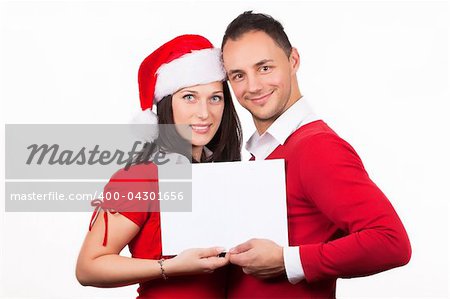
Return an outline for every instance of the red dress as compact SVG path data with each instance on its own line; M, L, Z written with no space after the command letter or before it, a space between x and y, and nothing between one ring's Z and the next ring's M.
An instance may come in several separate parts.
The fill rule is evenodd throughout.
M146 192L158 192L158 180L157 167L153 164L146 164L132 166L128 171L121 169L113 176L105 187L104 194L110 193L112 199L115 195L118 200L105 200L101 202L97 201L97 207L91 221L91 226L100 208L114 213L118 212L132 221L141 228L138 234L132 239L128 245L133 258L150 259L157 260L162 257L162 250L160 220L160 215L157 211L158 201L150 201L129 200L131 192L135 194ZM210 274L205 274L175 277L171 277L167 280L157 279L140 284L138 291L138 298L224 298L226 290L226 266ZM105 233L103 245L106 245L107 239L108 230L108 216L105 212Z

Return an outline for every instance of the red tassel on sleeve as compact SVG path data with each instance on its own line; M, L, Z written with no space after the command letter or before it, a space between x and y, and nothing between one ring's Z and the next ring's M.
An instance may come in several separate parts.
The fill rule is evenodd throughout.
M116 214L118 212L114 210L106 208L103 207L103 201L99 199L96 199L91 202L91 206L95 206L95 209L91 218L89 226L89 230L90 232L99 214L101 208L104 212L104 216L105 228L103 241L102 245L105 246L107 245L108 224L108 212L112 214Z

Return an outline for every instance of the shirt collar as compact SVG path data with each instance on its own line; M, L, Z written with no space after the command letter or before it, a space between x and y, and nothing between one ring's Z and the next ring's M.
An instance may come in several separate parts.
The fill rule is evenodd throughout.
M319 119L314 113L312 109L309 105L305 97L303 96L298 100L282 114L278 117L272 125L261 135L256 131L254 133L249 139L246 144L246 148L255 158L257 160L265 159L273 150L281 144L284 144L288 137L300 127L306 124Z
M205 146L203 148L204 153L205 151L205 156L208 158L213 155L213 152Z

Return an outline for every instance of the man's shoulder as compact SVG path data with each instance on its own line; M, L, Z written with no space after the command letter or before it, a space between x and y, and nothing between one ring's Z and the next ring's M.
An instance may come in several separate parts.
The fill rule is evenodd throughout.
M325 138L325 139L332 138L340 137L322 120L317 120L310 123L304 125L299 128L290 135L287 140L286 144L296 144L306 142L311 140L315 140Z
M306 158L308 160L320 158L321 159L339 159L343 157L349 157L349 153L353 157L358 157L357 153L350 144L343 139L336 133L322 120L318 120L302 126L292 133L284 145L286 152L290 158L296 159L302 157Z

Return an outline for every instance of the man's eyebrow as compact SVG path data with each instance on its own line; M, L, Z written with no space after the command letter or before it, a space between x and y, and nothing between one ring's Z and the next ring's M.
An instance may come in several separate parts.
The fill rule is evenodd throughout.
M243 70L235 69L233 70L231 70L227 72L227 75L230 76L237 73L241 73L242 71Z
M270 62L274 62L274 60L272 59L263 59L254 64L255 67L259 67L266 64ZM243 71L239 69L232 69L227 72L228 76L230 76L237 73L242 73Z
M274 62L274 60L272 59L264 59L260 61L255 64L255 66L259 67L260 66L261 66L270 62Z

